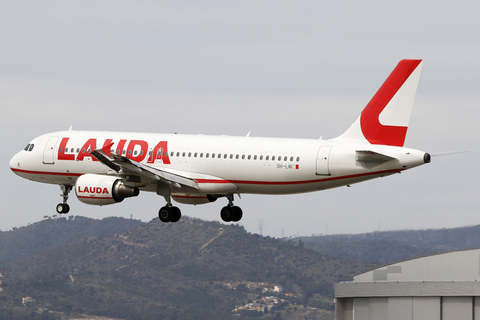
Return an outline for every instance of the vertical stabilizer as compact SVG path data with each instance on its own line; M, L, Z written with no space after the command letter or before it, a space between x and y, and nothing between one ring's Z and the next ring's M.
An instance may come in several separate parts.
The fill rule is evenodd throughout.
M398 146L403 146L404 144L411 112L423 62L420 60L407 59L400 61L396 67L349 129L335 140L344 140L362 142L367 142L371 144Z

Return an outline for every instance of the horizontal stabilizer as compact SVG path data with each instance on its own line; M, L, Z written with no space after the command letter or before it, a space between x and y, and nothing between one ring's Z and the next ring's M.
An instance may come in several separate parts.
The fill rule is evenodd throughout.
M356 151L357 157L356 161L369 163L374 162L381 163L396 159L396 158L387 155L372 151L366 150L358 150Z

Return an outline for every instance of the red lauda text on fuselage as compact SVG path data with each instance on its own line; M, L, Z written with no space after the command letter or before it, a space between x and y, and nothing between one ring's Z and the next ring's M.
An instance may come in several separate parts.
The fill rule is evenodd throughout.
M68 148L67 144L70 138L65 137L61 140L58 152L58 160L77 161L83 161L85 157L91 157L93 161L99 161L90 155L90 151L97 149L97 138L89 138L80 149L77 155L65 153ZM130 140L125 151L125 156L137 162L142 162L147 156L149 147L147 142L143 140ZM159 141L151 151L146 163L154 163L156 159L161 159L164 164L170 164L168 152L168 141ZM127 141L126 139L120 139L114 150L115 154L122 155ZM105 147L112 143L114 139L106 139L102 146ZM137 154L134 154L134 149L138 146L140 150Z

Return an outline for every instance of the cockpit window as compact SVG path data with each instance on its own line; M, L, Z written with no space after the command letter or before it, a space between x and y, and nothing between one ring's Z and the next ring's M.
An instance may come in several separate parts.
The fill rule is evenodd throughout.
M29 151L28 150L30 146L30 144L28 144L24 149L25 151Z
M32 151L34 147L34 144L29 144L23 149L26 151Z
M29 150L27 151L32 151L34 147L34 144L30 144Z

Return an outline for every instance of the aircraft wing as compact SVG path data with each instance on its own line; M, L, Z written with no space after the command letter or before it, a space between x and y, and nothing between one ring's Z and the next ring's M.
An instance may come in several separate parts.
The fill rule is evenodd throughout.
M181 189L181 185L190 187L198 190L199 188L195 180L179 173L174 173L164 170L152 167L135 161L124 156L118 155L110 152L110 149L113 144L105 146L101 149L96 149L90 153L99 161L113 170L117 172L122 171L126 173L132 173L154 180L158 180Z

